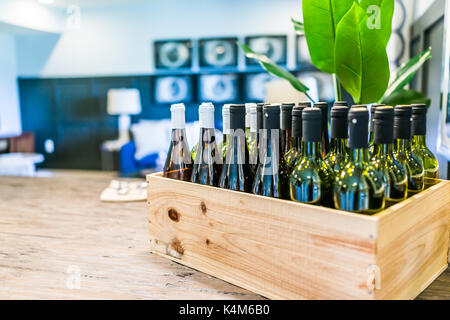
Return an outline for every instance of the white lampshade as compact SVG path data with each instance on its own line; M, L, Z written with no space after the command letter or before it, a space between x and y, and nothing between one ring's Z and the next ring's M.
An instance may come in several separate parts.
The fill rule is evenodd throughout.
M123 88L119 89L112 89L108 90L107 95L107 110L108 114L113 115L128 115L139 114L141 111L141 107L140 92L136 89L132 89Z

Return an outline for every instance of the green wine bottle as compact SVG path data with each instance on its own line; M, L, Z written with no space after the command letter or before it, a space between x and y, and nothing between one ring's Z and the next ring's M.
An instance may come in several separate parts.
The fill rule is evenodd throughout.
M412 150L421 160L423 164L424 168L424 180L425 188L438 183L438 177L439 165L437 160L433 153L429 150L426 144L426 119L427 109L426 105L422 104L416 104L412 106L412 127L411 127L413 139Z
M295 165L300 159L302 155L302 146L303 142L302 135L302 111L306 108L312 107L310 102L300 102L298 105L293 107L292 114L292 147L285 156L286 167L290 175Z
M226 160L223 166L219 181L219 187L236 191L251 192L254 176L253 171L249 162L249 153L246 141L245 130L245 105L230 105L230 132Z
M327 102L319 102L314 104L314 107L321 109L321 114L322 118L321 125L321 151L322 157L323 159L330 150L329 131L328 124L328 120L329 106Z
M424 188L424 169L421 159L412 151L411 132L411 124L412 108L408 105L399 105L394 108L394 140L395 138L394 156L402 165L406 169L408 178L408 197L423 190Z
M383 104L372 104L370 108L370 117L369 136L369 150L370 154L373 154L374 138L374 118L376 110L377 107L386 106Z
M291 149L292 147L292 110L296 103L282 103L281 106L281 124L280 122L281 130L281 144L283 158Z
M281 142L282 136L280 133L280 105L266 105L264 108L264 130L262 131L261 144L262 155L261 160L258 166L252 189L254 194L277 198L288 199L289 192L288 191L288 175L284 158L282 154L282 146Z
M230 130L230 104L225 104L222 108L223 129L223 138L219 148L220 151L221 149L223 160L225 162L228 143Z
M305 108L302 113L302 134L303 138L302 157L298 164L296 164L289 178L290 184L290 198L295 201L311 204L333 207L332 200L332 188L334 177L333 171L322 159L322 149L321 145L322 131L322 120L321 109L313 107L314 108Z
M202 103L199 107L199 123L200 129L199 140L191 178L191 182L196 183L213 186L217 186L222 167L223 161L222 155L217 148L215 132L214 115L215 106L211 103Z
M349 158L349 155L347 147L348 139L348 122L347 120L349 108L346 106L334 105L331 110L331 136L330 151L323 160L334 170L336 176L340 171L346 164Z
M334 188L334 203L337 209L366 214L373 214L383 209L385 205L383 176L370 163L368 151L368 126L369 116L367 108L361 107L352 107L349 111L348 116L349 130L349 140L350 158L346 165L340 172L335 181Z
M387 106L378 106L372 115L371 122L373 122L374 138L374 151L371 160L371 164L383 175L384 183L386 206L390 206L407 198L407 189L408 183L406 169L394 158L393 129L394 108Z

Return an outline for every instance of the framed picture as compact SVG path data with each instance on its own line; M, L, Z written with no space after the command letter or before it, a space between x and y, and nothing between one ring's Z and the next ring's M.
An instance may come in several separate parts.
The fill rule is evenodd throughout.
M265 71L261 73L251 73L247 74L245 79L246 97L246 101L264 101L266 96L266 83L276 78Z
M250 36L245 38L245 43L254 51L258 53L263 54L279 65L286 65L287 61L287 36L283 35L270 35L266 36ZM257 65L258 63L253 59L248 59L247 57L246 62L247 65Z
M166 41L154 41L154 57L155 67L158 69L171 69L190 68L192 64L192 44L191 40L170 40Z
M192 81L190 76L165 76L155 78L155 102L158 104L169 104L181 102L188 102L192 101Z
M201 101L222 102L228 102L237 100L238 96L238 78L236 74L209 74L200 76L199 81L199 97Z
M305 36L303 35L297 35L296 38L296 64L301 67L304 66L312 66L312 64Z
M199 63L200 67L212 67L216 68L229 67L237 67L237 46L236 44L237 38L212 38L210 39L199 39Z

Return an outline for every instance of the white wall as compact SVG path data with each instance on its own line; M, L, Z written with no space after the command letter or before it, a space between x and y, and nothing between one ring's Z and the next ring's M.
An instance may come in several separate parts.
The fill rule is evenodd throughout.
M250 34L290 34L289 45L294 47L294 35L290 21L291 17L300 18L301 1L297 0L166 0L162 1L150 1L99 8L82 8L81 19L81 28L77 30L66 30L60 38L55 35L32 36L26 35L17 37L18 72L19 76L63 77L70 76L149 74L154 70L153 63L152 41L156 39L173 38L192 38L212 36L242 36ZM292 55L289 59L290 63L295 59Z
M21 134L21 126L18 94L17 83L16 60L14 36L6 34L0 33L0 115L0 138L19 135Z

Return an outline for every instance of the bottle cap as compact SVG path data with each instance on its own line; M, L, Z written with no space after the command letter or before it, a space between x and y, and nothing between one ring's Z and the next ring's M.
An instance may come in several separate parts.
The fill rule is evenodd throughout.
M171 113L171 125L172 129L184 129L185 127L185 107L184 103L180 103L176 104L172 104L170 109Z
M321 142L321 132L322 116L322 112L320 108L312 107L314 108L304 108L302 114L302 124L303 128L302 132L303 140L309 142Z
M278 104L272 104L268 105L264 105L263 109L264 119L263 127L268 130L273 129L280 129L280 105Z
M230 104L225 104L222 108L223 127L223 134L229 134L230 132Z
M257 129L259 133L259 130L263 128L263 109L264 103L258 103L257 106Z
M293 108L295 105L295 103L283 103L281 106L281 129L284 130L292 130L292 112Z
M375 112L377 107L386 106L383 104L372 104L370 108L370 119L371 117L370 124L370 132L374 132L374 118Z
M322 127L328 127L328 110L329 106L328 103L324 102L317 102L319 103L315 103L314 106L315 108L319 108L321 109L322 121Z
M215 111L214 105L210 102L205 103L204 101L199 107L199 124L200 128L213 128L215 127L214 122L214 109Z
M254 103L245 103L245 126L246 128L250 128L250 108L257 105Z
M394 139L411 139L411 122L412 110L411 106L407 105L399 105L394 108Z
M367 109L367 105L352 105L351 109L356 108L363 108Z
M295 137L302 137L302 113L304 109L310 107L310 103L308 106L304 104L300 103L299 104L299 105L294 107L292 111L292 136Z
M348 103L345 101L335 101L333 105L333 107L336 106L344 106L348 107Z
M300 106L307 107L311 107L311 102L307 101L301 101L303 102L299 102L298 104L299 108Z
M241 104L233 104L231 105L230 106L230 129L235 130L242 129L240 130L245 130L245 105Z
M257 105L255 104L251 104L248 109L248 111L250 122L250 131L253 132L257 132Z
M334 105L331 110L330 115L331 113L331 138L348 138L348 120L347 120L349 108L344 105Z
M393 128L394 108L390 106L377 106L375 112L372 117L372 121L374 125L374 144L393 144Z
M366 107L352 107L348 113L348 122L350 131L349 140L349 148L353 149L366 148L368 147L368 129L369 113Z
M426 120L427 108L425 104L413 104L412 106L411 104L412 110L412 121L411 132L413 136L416 135L425 135L426 133Z

